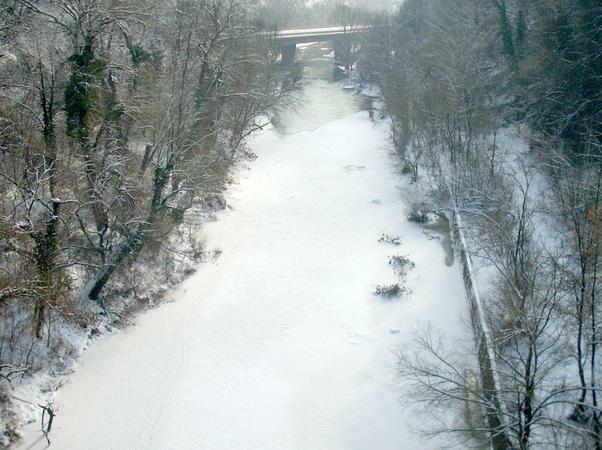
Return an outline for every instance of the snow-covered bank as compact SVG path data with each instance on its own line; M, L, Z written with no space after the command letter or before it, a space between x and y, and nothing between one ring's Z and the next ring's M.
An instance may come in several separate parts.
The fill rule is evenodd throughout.
M405 221L407 212L399 193L387 149L388 127L374 125L362 111L313 130L281 138L271 129L256 136L251 144L258 157L229 194L230 209L206 227L208 245L221 250L221 257L185 282L175 294L175 301L141 315L136 326L90 347L71 383L56 394L58 413L51 436L52 448L63 449L367 449L429 448L438 444L422 442L409 433L408 417L399 406L392 349L407 337L415 323L431 321L453 335L466 332L459 322L467 307L458 264L447 268L441 244L426 237L418 226ZM387 257L398 254L408 255L417 266L407 276L411 295L394 301L372 297L374 286L395 279ZM45 448L36 424L31 426L22 448ZM377 241L383 232L402 236L402 245L396 248Z

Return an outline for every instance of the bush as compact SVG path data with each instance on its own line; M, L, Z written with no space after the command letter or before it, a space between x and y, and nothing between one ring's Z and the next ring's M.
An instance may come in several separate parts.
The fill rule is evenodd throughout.
M403 290L398 283L390 285L377 285L373 294L378 296L385 297L392 297L399 296L403 291Z
M394 255L389 258L389 263L393 268L395 272L402 276L405 276L411 270L416 266L408 257L399 255Z
M385 233L384 232L378 240L378 242L391 244L395 246L399 246L402 242L400 237L396 235L390 235Z
M428 220L428 215L423 211L414 211L409 214L408 219L409 221L417 223L422 224L428 223L429 219Z

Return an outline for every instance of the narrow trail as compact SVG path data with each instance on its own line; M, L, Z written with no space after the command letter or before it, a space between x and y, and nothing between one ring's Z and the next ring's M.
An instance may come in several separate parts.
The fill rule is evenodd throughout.
M393 350L410 335L412 327L429 321L455 335L466 333L460 323L466 304L458 265L446 266L444 252L438 240L428 240L419 227L404 220L407 214L388 155L386 126L372 124L366 112L356 112L312 130L285 136L268 129L252 139L251 147L258 155L228 194L230 208L204 229L209 247L223 250L217 262L206 264L176 291L174 301L140 316L136 325L119 334L92 345L70 383L55 394L58 411L51 437L53 450L136 449L270 450L409 449L437 447L435 442L425 443L409 432L408 415L398 403ZM392 254L408 255L417 267L407 276L412 295L388 301L371 296L375 285L396 279L387 261ZM46 448L32 425L21 448ZM395 247L376 242L383 232L402 236L402 246ZM337 83L328 89L342 90Z

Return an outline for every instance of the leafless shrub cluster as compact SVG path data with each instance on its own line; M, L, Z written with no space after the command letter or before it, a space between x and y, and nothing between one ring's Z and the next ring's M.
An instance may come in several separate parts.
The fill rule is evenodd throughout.
M401 276L405 276L411 270L416 266L407 256L398 255L394 255L389 258L389 265L391 265L396 273Z
M403 288L398 284L384 285L379 285L375 287L374 295L385 297L389 298L399 296L403 292Z
M390 244L394 246L398 246L401 245L402 239L398 236L394 235L390 235L386 233L382 233L378 240L378 242L382 243L386 243Z

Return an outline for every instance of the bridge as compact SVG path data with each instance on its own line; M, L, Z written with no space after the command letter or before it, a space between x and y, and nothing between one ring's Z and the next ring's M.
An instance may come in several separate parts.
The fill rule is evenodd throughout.
M279 45L282 56L283 64L288 65L294 63L296 48L297 44L314 42L335 41L341 40L346 38L353 34L359 34L368 31L372 26L363 26L345 27L341 26L322 28L290 29L277 32L275 38Z

